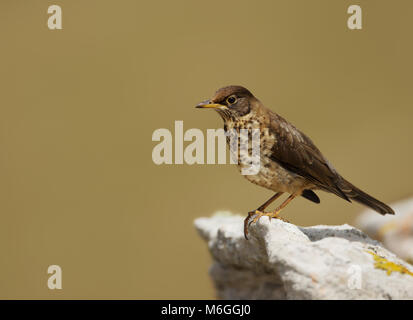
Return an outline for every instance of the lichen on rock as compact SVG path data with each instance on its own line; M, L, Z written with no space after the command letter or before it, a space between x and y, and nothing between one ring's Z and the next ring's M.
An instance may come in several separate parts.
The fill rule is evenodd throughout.
M390 261L383 257L382 257L371 251L366 251L372 255L375 261L375 266L376 268L385 270L388 275L391 275L392 272L399 272L403 274L407 274L411 276L413 276L413 272L401 265Z

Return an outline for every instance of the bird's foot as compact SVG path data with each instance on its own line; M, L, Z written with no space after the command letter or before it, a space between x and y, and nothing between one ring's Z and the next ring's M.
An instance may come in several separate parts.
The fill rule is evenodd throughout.
M251 223L255 223L263 216L267 216L272 213L270 212L264 212L257 210L255 210L254 213L256 215L254 219L253 220L249 222L249 226Z
M270 213L267 215L270 221L271 221L272 218L281 220L288 223L290 222L286 219L280 216L279 215L280 211L275 211L271 213Z
M280 211L268 212L262 212L258 210L255 210L254 213L256 216L253 220L249 222L249 226L251 223L255 223L263 216L268 216L268 217L271 222L271 219L279 219L286 222L290 222L289 221L279 215Z
M248 230L249 226L253 223L255 223L263 216L268 216L270 221L273 217L275 219L279 219L285 222L290 222L284 218L278 215L280 211L268 212L263 212L258 210L254 210L249 212L248 215L244 221L244 235L247 240L248 240ZM255 215L254 219L252 221L251 218Z

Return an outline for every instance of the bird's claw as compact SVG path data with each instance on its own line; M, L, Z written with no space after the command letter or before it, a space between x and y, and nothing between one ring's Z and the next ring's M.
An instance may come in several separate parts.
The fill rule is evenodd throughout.
M244 236L247 241L248 239L248 228L251 222L250 221L251 217L255 214L255 211L250 211L249 213L248 211L248 216L245 218L244 223Z
M255 210L253 211L248 212L248 215L244 221L244 236L248 241L248 230L249 226L253 223L256 223L262 216L267 215L268 215L271 220L271 217L269 216L271 213L262 212L258 210ZM251 219L255 214L256 216L252 221Z
M290 222L286 219L279 216L279 211L271 212L262 212L258 210L254 210L249 212L248 215L244 221L244 235L247 241L248 239L248 230L249 226L253 223L255 223L263 216L268 216L270 222L272 218L277 219L279 219L285 222L289 223ZM251 219L253 215L257 215L252 220Z

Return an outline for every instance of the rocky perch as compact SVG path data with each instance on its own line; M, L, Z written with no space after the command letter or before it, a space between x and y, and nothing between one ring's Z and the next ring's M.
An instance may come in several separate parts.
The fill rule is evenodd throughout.
M369 238L366 234L349 225L300 227L278 220L262 217L257 223L250 226L249 240L245 239L243 233L243 217L223 214L207 218L200 218L195 221L195 225L202 238L206 240L213 259L213 264L209 272L215 284L218 298L225 299L413 299L413 266L402 260L386 249L378 242Z

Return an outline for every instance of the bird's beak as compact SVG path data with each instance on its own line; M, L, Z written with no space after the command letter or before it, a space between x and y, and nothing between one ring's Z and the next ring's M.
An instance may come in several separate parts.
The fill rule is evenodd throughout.
M221 109L226 108L226 106L221 104L213 103L212 104L210 100L206 100L196 105L196 108L208 108Z

